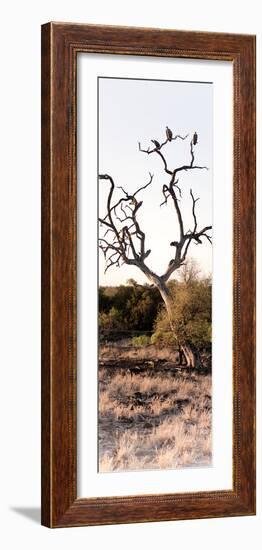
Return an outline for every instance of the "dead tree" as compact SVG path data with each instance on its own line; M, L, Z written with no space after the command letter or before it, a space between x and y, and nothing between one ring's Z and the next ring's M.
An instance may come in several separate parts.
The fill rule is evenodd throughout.
M193 229L185 231L181 209L179 203L182 197L182 193L179 185L179 173L187 171L208 169L204 166L195 165L195 148L199 138L195 132L190 142L190 163L173 168L169 167L163 150L167 144L178 139L185 140L188 136L173 135L172 131L168 127L167 139L161 143L156 140L150 140L155 146L144 150L139 142L139 151L148 155L155 154L160 158L165 172L170 178L168 184L164 184L162 188L163 200L159 206L167 205L168 201L172 202L179 231L179 239L170 241L170 245L174 251L165 271L160 275L154 272L147 264L147 259L152 251L146 247L146 236L138 220L138 214L144 202L138 199L138 195L152 184L153 175L149 172L149 181L131 194L122 186L117 187L121 192L120 198L115 199L116 186L112 176L105 174L99 174L99 180L109 181L107 200L106 215L99 220L103 233L99 239L99 246L103 253L106 261L105 272L113 266L119 267L123 264L136 266L139 270L143 272L149 282L157 287L165 304L171 328L175 332L172 320L172 306L174 298L168 287L168 282L173 273L183 266L186 260L191 242L200 245L205 239L211 243L211 237L209 233L212 228L211 224L199 229L196 212L196 204L199 199L195 197L191 188ZM182 347L187 366L194 367L198 366L200 361L199 355L190 342L186 342Z

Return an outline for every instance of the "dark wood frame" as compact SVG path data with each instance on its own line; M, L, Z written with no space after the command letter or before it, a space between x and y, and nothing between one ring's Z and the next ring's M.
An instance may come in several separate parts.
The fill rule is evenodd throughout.
M247 515L255 514L255 36L242 35L87 25L64 23L49 23L42 26L42 524L49 527L58 527ZM76 161L76 62L78 52L108 53L143 56L161 56L221 60L228 60L233 63L234 107L234 252L233 268L234 278L233 377L233 490L194 493L77 499L76 390L76 203L77 186Z

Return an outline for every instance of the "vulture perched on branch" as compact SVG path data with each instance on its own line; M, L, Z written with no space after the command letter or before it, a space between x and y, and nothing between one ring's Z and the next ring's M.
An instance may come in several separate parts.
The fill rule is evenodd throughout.
M168 141L172 141L173 135L172 131L167 127L169 126L166 126L166 134Z
M198 136L196 132L195 132L193 136L193 145L195 146L197 144L198 140Z
M160 144L157 140L153 139L154 140L151 140L154 145L155 145L156 149L160 149Z

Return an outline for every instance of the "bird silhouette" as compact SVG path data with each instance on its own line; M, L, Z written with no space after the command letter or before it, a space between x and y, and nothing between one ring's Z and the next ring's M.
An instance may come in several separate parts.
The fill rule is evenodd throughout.
M166 134L168 141L172 141L173 135L172 131L170 131L172 130L167 127L169 126L166 126Z
M156 149L160 149L160 144L157 140L153 139L155 140L151 140L154 145L155 145Z
M193 136L193 145L196 145L198 141L198 136L196 132L195 132Z

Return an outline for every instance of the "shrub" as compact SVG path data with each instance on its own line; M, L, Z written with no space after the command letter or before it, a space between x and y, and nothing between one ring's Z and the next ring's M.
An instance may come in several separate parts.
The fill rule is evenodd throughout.
M141 335L132 338L132 344L137 347L142 347L150 344L151 342L151 338L146 335Z
M129 286L121 285L118 287L99 287L99 306L100 328L108 330L112 325L112 330L117 330L119 328L126 331L152 331L154 324L162 299L157 289L150 285L140 285L131 280Z
M156 320L154 333L151 339L152 343L165 345L170 344L177 344L182 345L189 341L197 347L201 347L211 342L212 333L211 326L212 319L211 302L211 285L209 279L206 280L196 281L188 283L181 283L174 288L173 292L172 318L173 330L171 330L169 320L164 306L159 313Z

